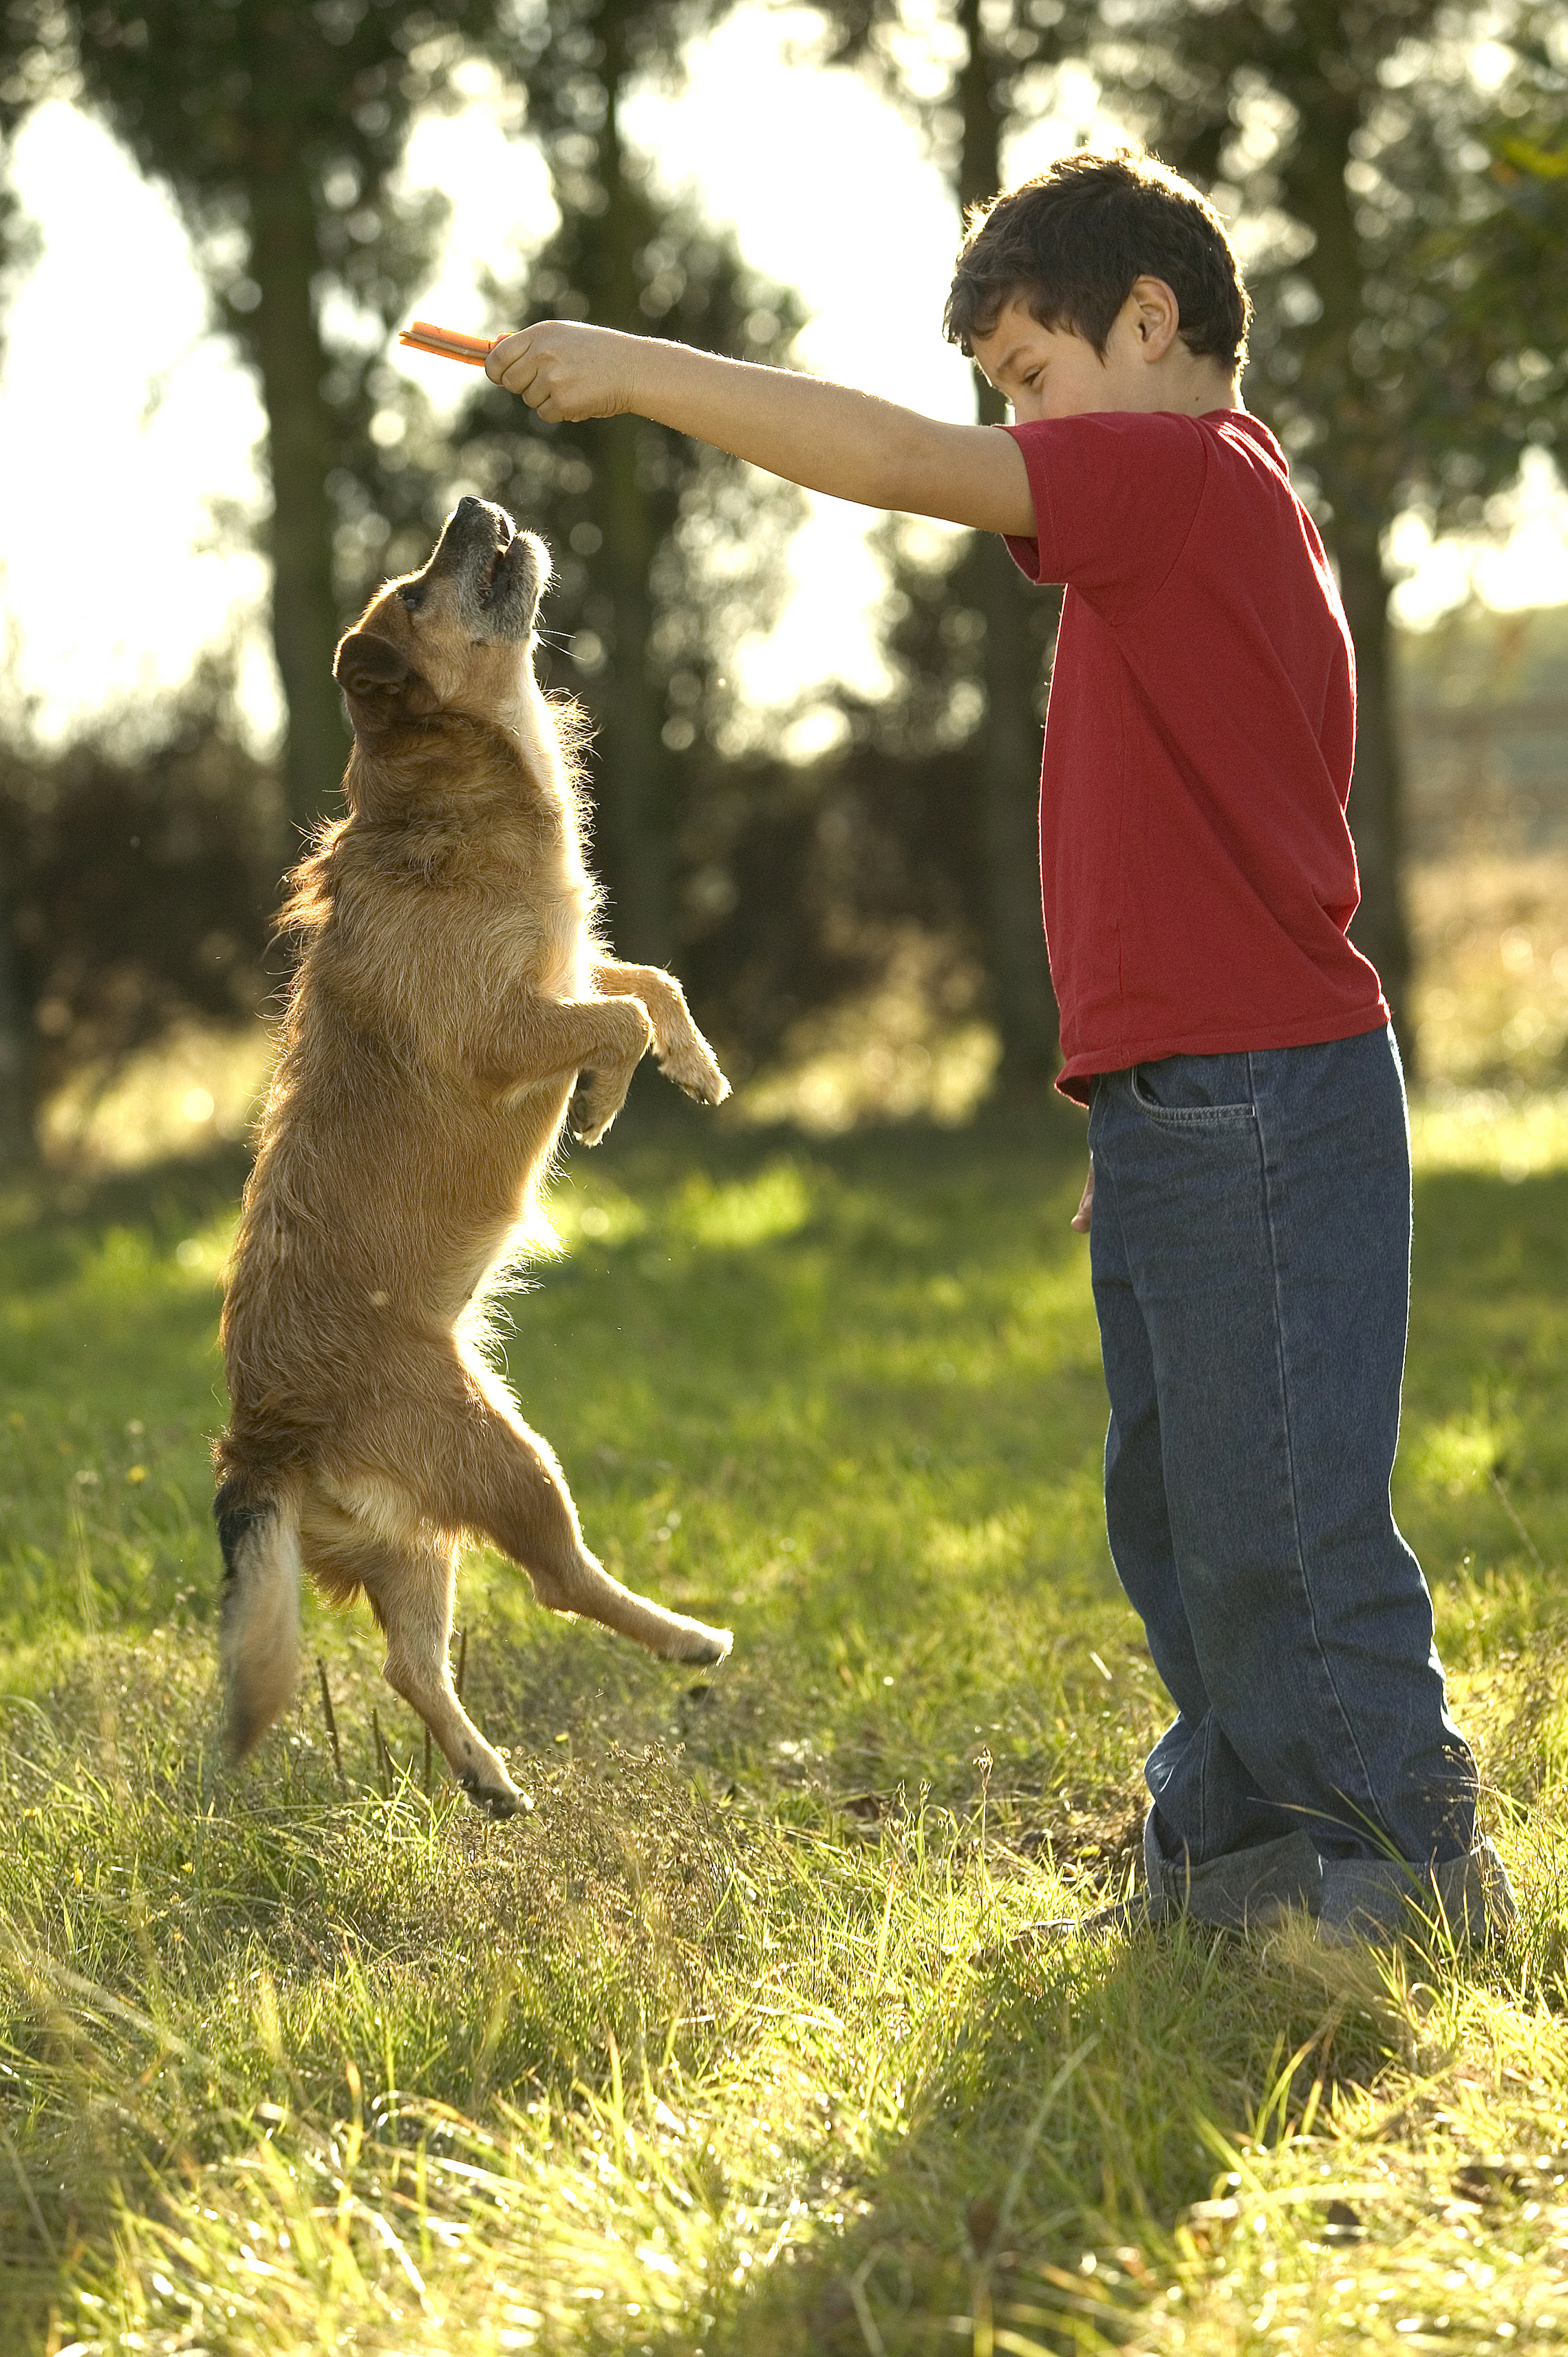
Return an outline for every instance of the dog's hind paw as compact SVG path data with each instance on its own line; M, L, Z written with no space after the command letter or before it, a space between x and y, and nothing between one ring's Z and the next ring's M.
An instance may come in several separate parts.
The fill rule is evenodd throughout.
M682 1620L668 1649L668 1658L703 1666L716 1664L727 1657L733 1646L733 1632L692 1620Z
M482 1784L478 1775L471 1773L458 1778L461 1788L478 1809L496 1821L507 1819L532 1806L532 1803L514 1785Z

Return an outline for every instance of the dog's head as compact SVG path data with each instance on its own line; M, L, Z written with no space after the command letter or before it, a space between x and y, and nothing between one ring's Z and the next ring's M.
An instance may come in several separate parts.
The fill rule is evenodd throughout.
M504 509L468 496L454 509L424 568L385 586L338 646L334 666L357 736L383 734L449 712L513 728L532 683L532 632L541 594L551 574L549 553L536 535L518 530Z

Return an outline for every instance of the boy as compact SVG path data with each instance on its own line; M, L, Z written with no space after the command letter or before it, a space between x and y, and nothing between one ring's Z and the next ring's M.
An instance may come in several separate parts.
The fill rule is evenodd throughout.
M1112 1555L1179 1714L1148 1760L1144 1891L1079 1929L1192 1917L1237 1927L1301 1906L1332 1940L1398 1930L1409 1897L1464 1929L1512 1918L1509 1881L1490 1844L1475 1842L1475 1760L1448 1715L1426 1586L1389 1506L1409 1298L1410 1174L1403 1081L1377 975L1346 938L1359 890L1345 815L1354 742L1354 653L1326 558L1273 438L1240 408L1249 305L1221 222L1199 194L1154 160L1126 150L1067 156L972 223L949 297L946 329L1013 405L1006 429L940 424L836 385L585 326L548 322L499 341L488 372L552 421L631 412L684 431L811 489L1000 533L1031 579L1067 583L1047 725L1041 798L1041 889L1066 1060L1057 1085L1090 1108L1091 1267L1112 1410L1104 1473Z

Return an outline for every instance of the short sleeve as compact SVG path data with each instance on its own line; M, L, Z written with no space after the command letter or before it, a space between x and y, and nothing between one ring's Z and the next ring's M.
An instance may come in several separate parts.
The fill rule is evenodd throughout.
M1115 412L1026 422L1008 427L1025 457L1037 525L1037 538L1006 537L1010 554L1033 582L1069 584L1112 624L1131 615L1161 587L1181 553L1201 502L1208 464L1206 436L1197 421L1175 414Z

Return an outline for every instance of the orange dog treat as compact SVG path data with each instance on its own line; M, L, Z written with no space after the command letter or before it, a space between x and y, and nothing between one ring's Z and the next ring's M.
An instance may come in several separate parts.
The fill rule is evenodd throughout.
M428 321L415 320L409 328L400 333L399 341L401 346L422 350L472 365L483 367L489 351L501 338L480 338L445 328Z

